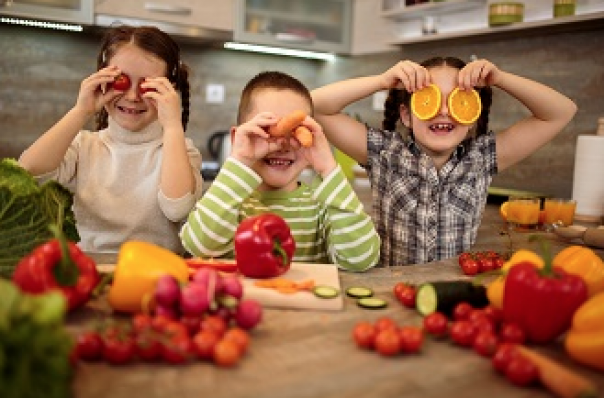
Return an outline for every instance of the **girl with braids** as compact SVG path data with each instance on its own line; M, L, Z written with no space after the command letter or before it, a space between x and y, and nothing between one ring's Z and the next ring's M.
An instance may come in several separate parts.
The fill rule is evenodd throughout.
M81 240L79 244L85 252L116 253L123 242L130 240L148 241L179 253L183 251L178 234L179 228L201 194L202 181L200 173L201 155L185 134L189 113L189 96L188 68L180 61L179 47L168 35L154 27L117 26L108 30L104 36L97 64L97 71L82 81L76 103L67 114L31 145L19 159L20 164L41 181L53 179L67 187L74 195L74 211ZM97 132L83 130L84 126L96 114Z
M576 105L567 97L539 83L501 70L488 60L477 60L467 64L456 58L437 57L418 64L408 60L400 62L382 74L352 79L327 85L312 92L316 119L322 126L328 139L338 148L353 158L367 169L373 193L373 217L382 242L380 262L382 266L417 264L453 257L469 249L474 243L493 175L519 162L548 142L568 124L576 112ZM519 100L531 114L497 134L488 130L488 120L492 97L492 87L496 87ZM383 89L389 89L382 129L368 127L343 113L343 109L350 104ZM484 108L477 122L470 126L457 123L450 115L446 99L456 87L465 90L477 88ZM410 110L410 94L432 83L436 84L442 93L442 104L439 112L430 120L419 120ZM403 134L396 131L398 121L405 127Z

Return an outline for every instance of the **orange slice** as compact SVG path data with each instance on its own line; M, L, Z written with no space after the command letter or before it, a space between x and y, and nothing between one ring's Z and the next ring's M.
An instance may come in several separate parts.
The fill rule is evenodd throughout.
M430 85L420 90L413 93L411 97L411 111L421 120L427 120L433 118L439 112L441 105L441 93L439 88L434 84L430 84Z
M479 118L482 108L480 97L476 90L460 90L459 88L455 88L449 95L447 104L451 117L457 121L458 123L468 125L474 123Z
M507 201L503 203L502 203L499 210L500 214L504 221L507 221L508 215L508 203Z

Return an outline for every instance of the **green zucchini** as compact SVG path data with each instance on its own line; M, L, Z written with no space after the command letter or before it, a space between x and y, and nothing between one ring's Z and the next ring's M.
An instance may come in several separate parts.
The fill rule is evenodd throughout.
M438 281L423 284L418 287L416 295L416 309L421 315L425 316L437 311L450 316L456 305L462 302L467 302L475 308L482 308L488 305L488 300L485 286L473 284L471 281Z
M369 297L373 296L374 293L372 289L365 287L350 287L346 290L346 294L350 297L357 298L362 298Z
M387 307L387 302L384 300L380 298L374 297L362 297L357 300L357 305L363 308L370 309L381 309Z
M335 288L331 286L320 285L313 288L313 292L317 297L327 299L338 297L340 293L339 293L338 289Z

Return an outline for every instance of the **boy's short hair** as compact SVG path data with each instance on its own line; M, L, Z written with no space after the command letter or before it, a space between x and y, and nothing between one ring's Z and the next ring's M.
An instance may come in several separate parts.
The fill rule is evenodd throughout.
M283 90L289 90L294 92L307 99L310 105L311 111L313 108L312 97L307 87L295 78L285 73L277 71L266 71L258 74L247 83L242 92L239 105L237 119L237 123L240 124L244 122L246 117L253 108L253 95L255 91L264 89Z

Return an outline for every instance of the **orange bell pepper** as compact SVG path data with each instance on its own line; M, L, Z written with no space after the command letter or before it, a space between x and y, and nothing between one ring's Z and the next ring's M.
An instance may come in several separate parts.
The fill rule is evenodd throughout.
M183 283L187 281L189 276L189 270L184 259L168 250L150 243L137 241L128 241L121 246L112 284L109 291L108 302L115 311L134 313L142 311L144 302L150 299L155 289L156 283L159 277L165 274L171 274Z
M576 311L573 317L571 328L565 338L565 348L570 357L578 362L595 368L604 371L604 292L600 292L589 299Z
M523 262L529 262L539 268L544 268L544 262L542 258L534 252L526 250L517 250L512 256L503 266L501 269L505 274L512 267ZM503 309L503 294L505 286L505 275L501 275L487 286L487 296L489 301L492 306L498 309Z
M600 292L604 291L604 262L594 251L587 247L575 245L565 248L554 257L552 265L560 267L569 273L575 274L583 278L588 288L588 295L590 297Z

